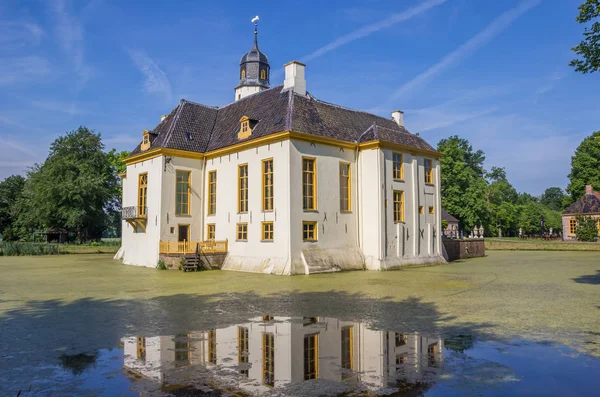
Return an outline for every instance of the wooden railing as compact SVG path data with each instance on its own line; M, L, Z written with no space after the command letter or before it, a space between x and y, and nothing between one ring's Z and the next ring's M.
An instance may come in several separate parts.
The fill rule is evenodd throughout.
M220 241L210 241L185 241L181 242L173 241L160 241L159 252L162 254L192 254L196 252L197 244L199 248L199 253L228 253L228 240Z

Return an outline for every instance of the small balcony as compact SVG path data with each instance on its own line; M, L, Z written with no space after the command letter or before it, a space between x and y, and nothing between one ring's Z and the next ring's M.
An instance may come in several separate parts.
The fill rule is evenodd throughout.
M146 231L146 227L148 208L145 206L129 206L122 208L122 219L128 222L136 231L139 226L145 233Z

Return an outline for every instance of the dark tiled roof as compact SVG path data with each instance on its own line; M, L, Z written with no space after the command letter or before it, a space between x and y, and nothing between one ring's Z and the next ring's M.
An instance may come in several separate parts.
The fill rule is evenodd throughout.
M441 219L450 222L459 222L458 219L451 215L446 211L443 208L441 211Z
M425 150L434 151L436 150L420 137L409 132L403 127L398 126L393 120L364 112L346 108L318 100L310 95L301 96L290 90L283 90L281 85L243 98L221 108L210 107L183 100L162 122L151 131L151 148L169 148L200 152L212 151L239 143L237 135L240 128L240 120L244 115L256 121L248 141L286 130L290 130L323 137L333 138L354 143L361 143L376 140L380 140ZM139 145L132 154L140 153Z
M591 193L593 194L585 194L578 200L564 211L563 214L577 214L596 213L600 213L600 193L596 192Z

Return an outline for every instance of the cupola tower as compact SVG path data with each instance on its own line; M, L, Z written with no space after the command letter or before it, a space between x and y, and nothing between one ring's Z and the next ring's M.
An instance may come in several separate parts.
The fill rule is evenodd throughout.
M257 27L259 18L257 16L251 20L254 24L254 43L249 52L243 55L240 61L239 76L239 83L235 90L235 99L236 101L244 97L261 91L269 88L270 67L267 56L259 50L258 43L258 34Z

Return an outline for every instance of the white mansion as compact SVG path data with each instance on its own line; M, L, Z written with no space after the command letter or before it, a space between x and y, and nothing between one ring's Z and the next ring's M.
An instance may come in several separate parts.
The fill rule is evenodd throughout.
M239 79L234 102L222 107L211 107L183 100L152 130L143 132L143 140L126 160L127 170L123 177L123 244L119 255L126 264L155 267L161 256L194 252L195 248L227 252L221 269L288 275L351 269L386 270L409 264L442 262L440 179L439 153L421 138L405 130L402 111L394 111L390 119L324 102L311 95L306 88L305 65L295 61L286 65L283 85L270 87L270 68L267 57L258 48L255 30L254 46L241 58Z

